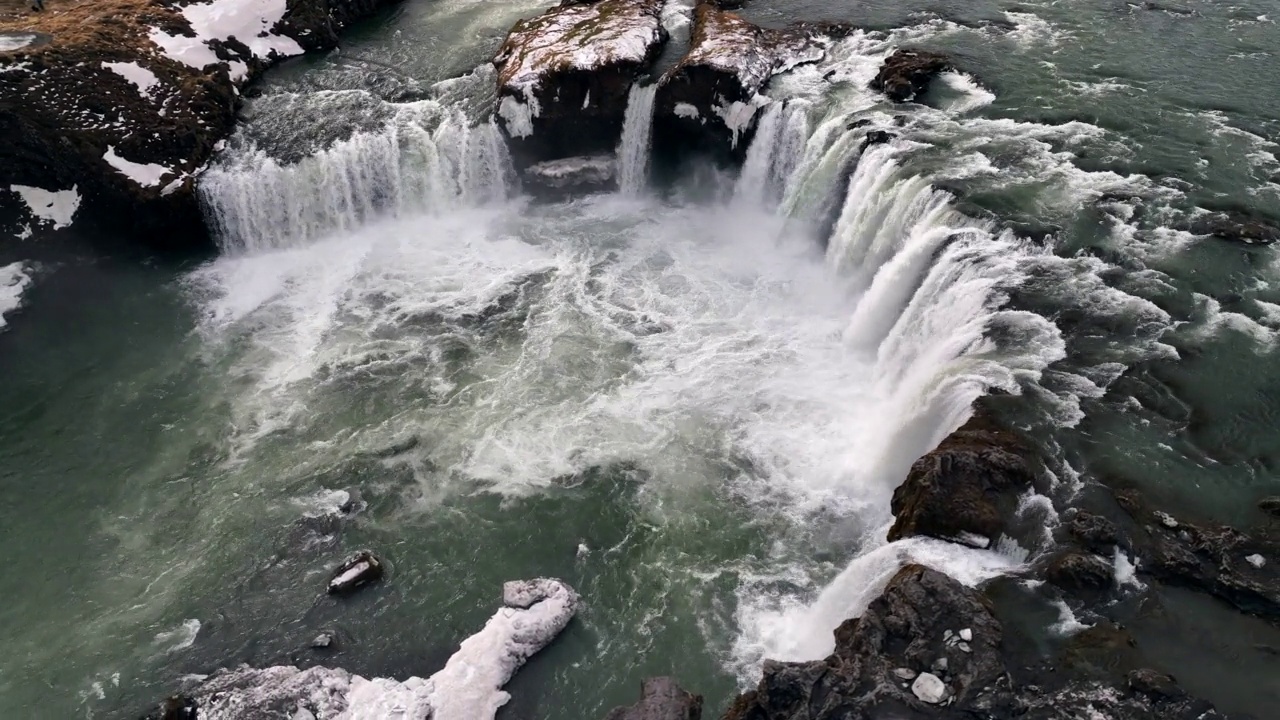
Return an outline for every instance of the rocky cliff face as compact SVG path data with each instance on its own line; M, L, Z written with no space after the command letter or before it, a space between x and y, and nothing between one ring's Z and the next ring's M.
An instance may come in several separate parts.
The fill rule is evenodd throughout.
M18 185L57 192L75 188L81 200L75 221L130 234L157 247L184 247L208 242L195 196L195 177L234 124L241 88L277 60L309 50L332 47L342 26L395 0L231 0L152 2L148 0L68 0L49 7L48 11L0 17L0 31L39 31L48 41L0 54L0 155L6 159L0 181L0 207L22 211L20 195L7 189Z
M493 61L498 73L498 116L507 135L517 168L522 170L536 163L576 156L588 156L614 152L621 135L630 88L660 53L668 35L661 25L662 0L598 0L585 2L570 0L538 16L518 22L510 32Z

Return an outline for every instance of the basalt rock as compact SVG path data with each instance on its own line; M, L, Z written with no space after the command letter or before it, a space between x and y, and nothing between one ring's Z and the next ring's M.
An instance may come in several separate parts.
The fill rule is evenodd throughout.
M1071 550L1067 550L1058 554L1050 561L1045 569L1045 576L1048 581L1065 590L1079 592L1100 592L1109 589L1114 583L1114 568L1111 562L1099 556Z
M847 34L850 28L844 25L804 23L781 29L762 28L725 9L721 3L703 1L696 6L689 50L683 58L663 76L655 102L653 137L655 152L665 157L681 157L688 154L709 155L722 161L739 161L744 157L764 99L758 95L772 77L798 65L822 60L830 38Z
M671 677L655 677L644 680L641 687L641 700L630 706L616 708L606 715L605 720L702 720L703 697L684 691Z
M1089 717L1124 718L1128 720L1222 720L1210 703L1187 696L1169 676L1148 668L1079 661L1042 660L1037 649L1028 657L1004 642L1003 625L981 593L922 566L906 566L891 580L882 596L871 603L861 618L847 621L835 631L835 651L827 659L805 663L766 662L758 687L734 699L723 720L825 720L839 718L949 719L1036 720ZM1104 653L1124 664L1136 661L1124 632L1103 635L1080 633Z
M943 54L919 50L900 49L887 58L871 84L872 89L882 92L895 102L909 102L925 91L936 76L953 67L950 59Z
M1280 241L1280 227L1274 222L1259 216L1239 211L1213 213L1192 223L1189 229L1194 234L1208 236L1231 242L1253 245L1269 244Z
M1138 493L1131 490L1116 493L1117 502L1131 515L1136 524L1130 540L1139 559L1138 572L1167 584L1200 590L1226 601L1240 610L1276 622L1280 622L1280 539L1268 528L1251 535L1228 526L1200 526L1175 518L1167 513L1150 509Z
M661 24L662 0L587 0L579 2L566 2L535 17L514 24L493 61L498 75L498 115L512 151L513 160L519 170L550 160L613 153L620 139L631 86L659 55L667 36Z
M272 15L271 3L253 7L254 13L235 16L244 21L227 35L227 21L209 21L211 4L186 1L107 0L58 5L57 12L0 14L0 31L38 31L49 41L0 53L0 157L5 158L0 188L15 184L59 192L74 188L81 198L75 222L129 235L158 248L199 246L209 242L195 195L195 177L233 127L242 89L278 58L333 46L341 27L395 0L290 0L281 15ZM26 213L13 193L0 193L0 216L21 217Z
M905 481L893 493L891 509L896 519L888 534L890 542L919 534L986 548L1005 532L1017 506L1017 495L1032 485L1035 475L1028 451L1015 434L999 426L980 408L968 422L949 436L936 448L913 463Z
M383 563L368 550L355 553L336 569L328 586L328 594L342 594L349 593L381 578L384 573Z

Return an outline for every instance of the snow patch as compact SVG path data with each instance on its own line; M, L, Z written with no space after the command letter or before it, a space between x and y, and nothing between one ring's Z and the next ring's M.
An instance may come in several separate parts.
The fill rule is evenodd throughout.
M42 220L52 223L54 229L60 229L69 225L82 200L74 185L70 190L58 191L48 191L37 187L14 185L10 189L19 195L27 205L31 213Z
M28 269L24 263L18 262L0 267L0 331L6 327L6 316L21 305L22 295L29 286L31 281Z
M114 146L109 146L107 151L104 155L103 159L119 172L127 177L142 187L152 187L158 185L163 177L171 171L167 168L158 164L150 163L145 164L132 162L121 157L115 153Z
M503 119L506 130L512 137L525 138L533 135L532 119L538 115L537 101L523 102L510 95L503 97L498 109L498 115Z
M37 38L36 34L28 33L0 33L0 52L8 52L20 49L33 43Z
M149 97L152 89L160 83L159 79L152 71L134 62L115 62L111 63L103 62L103 67L118 74L135 85L142 96Z
M182 11L195 33L195 37L170 35L158 29L151 30L150 38L168 57L198 69L209 65L227 62L218 58L208 43L213 40L227 40L233 37L248 47L254 58L286 57L302 54L303 48L293 39L273 33L271 29L284 18L287 8L287 0L215 0L211 2L186 6ZM244 62L229 61L231 80L239 82L247 78L247 66Z
M674 112L677 117L692 119L700 119L700 112L696 106L688 103L677 103L674 108Z

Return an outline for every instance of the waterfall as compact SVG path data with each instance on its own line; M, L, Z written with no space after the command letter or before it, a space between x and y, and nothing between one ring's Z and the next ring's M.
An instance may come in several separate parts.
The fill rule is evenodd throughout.
M201 200L222 250L227 253L252 253L308 244L321 237L350 231L380 217L394 217L409 213L437 213L454 208L496 202L508 196L512 173L504 140L493 121L474 126L459 108L429 100L400 106L391 122L379 131L358 133L292 164L282 164L255 146L231 152L202 176L199 188Z
M809 135L807 104L800 101L790 103L777 102L768 107L761 119L734 189L734 202L755 205L777 203L804 156Z
M617 151L619 190L626 195L639 195L646 185L649 159L654 100L659 86L655 83L644 85L638 83L631 88L626 111L623 130Z

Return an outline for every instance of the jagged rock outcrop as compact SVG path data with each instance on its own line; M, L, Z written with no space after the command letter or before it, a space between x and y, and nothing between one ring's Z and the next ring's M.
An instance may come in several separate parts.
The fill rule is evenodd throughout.
M176 695L166 699L153 711L144 717L143 720L197 720L199 713L198 703L191 697L184 695Z
M630 706L615 708L606 715L605 720L702 720L703 697L684 691L671 677L655 677L644 680L641 687L641 700Z
M1126 669L1128 676L1100 676L1081 671L1069 672L1038 657L1019 657L1004 641L1004 627L980 592L966 587L947 576L915 564L902 569L860 618L844 622L835 632L835 652L824 660L805 663L767 662L759 686L733 700L723 720L826 720L834 718L892 718L896 720L982 718L1042 720L1084 717L1124 718L1128 720L1209 720L1222 718L1209 703L1186 696L1169 676L1148 668Z
M1138 493L1127 489L1116 493L1116 501L1136 522L1128 537L1122 541L1131 547L1138 560L1138 574L1154 578L1166 584L1186 587L1209 593L1245 612L1280 623L1280 538L1267 528L1252 535L1228 526L1200 526L1175 518L1167 513L1150 509Z
M620 138L631 86L658 56L667 37L661 23L663 0L570 0L535 17L519 21L512 28L493 61L498 75L498 116L509 141L514 162L519 170L544 161L614 152Z
M334 572L327 588L328 594L345 594L383 578L384 570L383 563L369 551L365 550L354 554L338 567Z
M720 3L703 1L696 8L689 50L683 58L664 75L655 102L654 131L654 151L670 157L691 152L716 156L725 159L742 159L755 126L762 99L757 96L773 75L804 63L822 60L829 38L849 33L850 27L832 24L799 24L780 30L762 28L727 10Z
M923 535L986 548L1006 531L1016 509L1018 495L1032 485L1036 472L1022 441L1013 433L998 425L980 408L971 419L913 464L905 481L894 491L891 506L896 521L887 535L890 541L916 535Z
M49 40L0 54L0 194L0 214L12 217L28 213L19 195L4 190L11 186L27 186L55 192L75 188L80 198L76 222L106 227L159 247L187 247L208 242L194 192L195 177L234 124L241 88L277 59L333 45L342 26L396 0L290 0L286 3L225 4L226 0L151 2L147 0L104 0L57 3L44 12L0 15L0 31L39 31Z
M941 73L952 68L952 63L948 57L939 53L917 50L899 49L887 58L876 76L871 82L872 89L882 92L895 102L908 102L926 90L933 79Z

